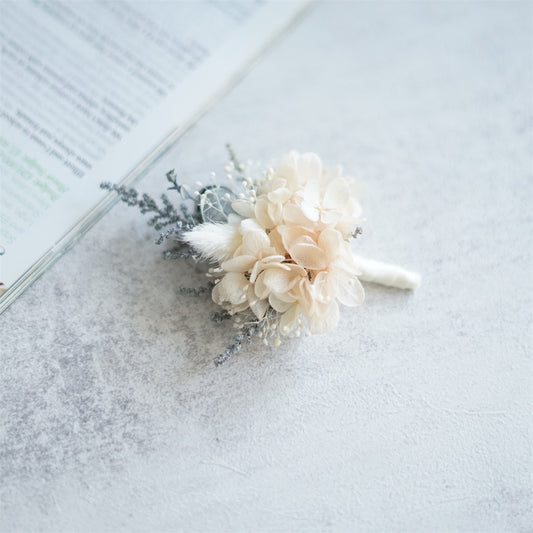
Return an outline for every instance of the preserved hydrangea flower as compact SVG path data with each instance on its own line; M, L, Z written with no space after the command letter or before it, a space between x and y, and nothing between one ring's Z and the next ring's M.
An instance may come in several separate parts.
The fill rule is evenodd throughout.
M351 307L364 302L364 291L357 277L360 273L355 263L348 241L361 212L357 197L357 187L353 179L343 177L341 166L325 169L317 155L291 152L282 157L277 169L270 169L257 188L258 194L246 200L241 199L233 202L233 210L242 217L238 224L233 220L224 225L209 223L200 225L188 234L188 240L199 252L220 264L220 277L212 292L212 299L232 314L250 309L260 321L271 307L279 314L278 332L283 335L297 335L308 328L311 333L325 333L337 325L339 314L338 302Z

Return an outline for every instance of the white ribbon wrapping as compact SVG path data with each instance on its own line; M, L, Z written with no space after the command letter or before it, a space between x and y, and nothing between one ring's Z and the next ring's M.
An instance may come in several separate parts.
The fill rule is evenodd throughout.
M412 290L417 288L420 284L421 280L421 276L417 273L411 272L398 266L392 265L377 261L364 258L354 255L354 259L357 266L361 273L358 278L363 281L377 283L386 286L402 289Z

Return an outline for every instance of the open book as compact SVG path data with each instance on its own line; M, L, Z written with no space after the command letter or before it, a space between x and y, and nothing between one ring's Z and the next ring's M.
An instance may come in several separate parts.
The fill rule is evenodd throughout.
M50 2L46 0L19 0L0 3L0 290L0 313L113 204L116 195L101 191L98 185L104 177L125 185L130 183L220 96L224 93L258 54L302 12L309 1L245 0L226 2L216 0L111 2L106 0L83 2Z

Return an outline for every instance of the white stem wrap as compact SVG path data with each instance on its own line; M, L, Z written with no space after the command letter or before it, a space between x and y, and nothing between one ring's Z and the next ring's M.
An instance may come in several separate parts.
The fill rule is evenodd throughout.
M402 289L407 289L411 290L415 289L420 285L421 277L419 274L408 271L398 266L383 263L378 261L367 259L354 255L355 262L361 273L358 277L361 280L376 283L387 286Z

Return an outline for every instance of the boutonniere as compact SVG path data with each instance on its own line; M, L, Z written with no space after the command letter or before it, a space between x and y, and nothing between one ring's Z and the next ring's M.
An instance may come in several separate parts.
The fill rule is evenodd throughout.
M167 258L188 258L209 263L207 287L195 288L182 287L179 292L196 295L210 292L213 301L221 307L221 311L212 315L215 322L231 318L238 330L231 343L215 359L215 365L223 364L255 336L261 337L266 344L279 345L284 337L327 333L335 328L339 319L339 304L350 307L360 306L364 300L364 290L360 280L369 281L403 289L414 289L420 284L420 276L396 266L362 258L354 254L352 243L362 232L362 219L358 184L351 178L344 176L341 165L326 169L317 154L290 152L284 155L275 167L264 169L260 176L251 176L251 166L242 165L228 145L230 161L225 169L228 185L211 183L193 192L178 183L174 170L165 176L180 200L176 206L165 194L161 196L162 205L147 195L139 195L137 191L103 182L102 188L116 191L124 202L152 215L148 223L161 232L157 244L171 238L176 246L164 253Z

